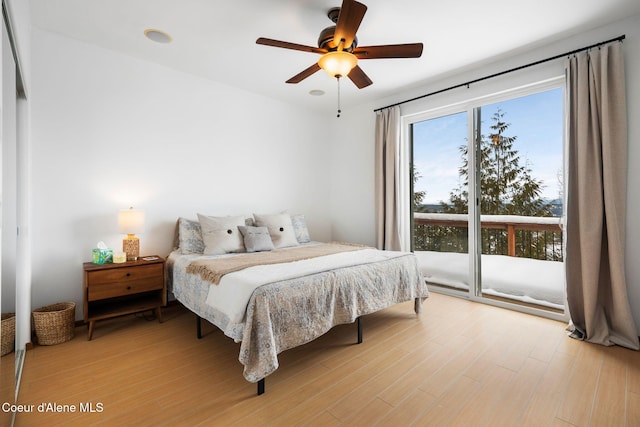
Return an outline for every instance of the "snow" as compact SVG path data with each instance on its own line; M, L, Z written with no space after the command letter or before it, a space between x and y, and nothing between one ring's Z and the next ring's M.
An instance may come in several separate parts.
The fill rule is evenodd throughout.
M529 216L507 215L481 215L481 223L488 223L515 224L529 224L562 225L562 217L539 217ZM468 221L468 214L454 214L432 213L426 213L414 212L414 218L419 219L446 221Z
M547 261L498 255L481 255L482 286L483 294L498 296L558 309L564 309L565 296L564 263L556 261ZM459 253L424 251L415 251L420 268L427 282L431 284L442 285L464 290L469 290L469 255L465 253Z

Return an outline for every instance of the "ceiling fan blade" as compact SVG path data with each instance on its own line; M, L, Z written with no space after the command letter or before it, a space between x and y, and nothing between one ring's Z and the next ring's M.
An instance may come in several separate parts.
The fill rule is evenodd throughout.
M256 40L256 44L295 50L323 54L328 52L328 50L320 48L309 46L293 43L271 39L261 37Z
M286 81L286 83L294 83L292 84L298 83L321 69L319 65L315 63L309 67L293 77Z
M376 46L357 47L352 53L359 59L371 59L394 58L417 58L422 55L423 47L423 43L413 43L409 44L384 45Z
M354 0L343 0L340 10L333 39L329 44L331 48L337 48L341 41L344 40L343 48L347 48L351 46L355 38L358 29L367 10L367 6Z
M348 75L349 79L351 79L354 84L360 89L361 89L370 85L373 83L360 67L356 65L351 71Z

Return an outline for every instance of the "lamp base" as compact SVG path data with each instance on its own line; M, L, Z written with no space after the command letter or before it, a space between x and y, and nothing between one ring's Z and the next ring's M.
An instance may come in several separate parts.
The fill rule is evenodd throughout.
M138 259L139 255L139 240L134 234L129 234L123 241L123 252L125 252L127 257L127 261L134 261Z

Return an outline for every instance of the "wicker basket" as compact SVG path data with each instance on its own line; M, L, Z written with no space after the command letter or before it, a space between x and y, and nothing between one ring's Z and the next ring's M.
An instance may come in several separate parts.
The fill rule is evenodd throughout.
M15 313L1 313L1 321L0 332L1 344L0 357L10 353L14 350L15 338Z
M74 337L75 327L75 302L64 302L50 305L34 310L33 313L34 328L39 345L53 345L65 342L70 340Z

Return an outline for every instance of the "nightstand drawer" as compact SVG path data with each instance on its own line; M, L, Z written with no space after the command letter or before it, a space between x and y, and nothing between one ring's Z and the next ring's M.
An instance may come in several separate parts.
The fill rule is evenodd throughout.
M88 301L93 301L97 300L130 295L150 291L163 289L163 282L162 277L149 277L136 280L131 280L93 285L88 288Z
M90 272L90 292L92 287L107 284L112 284L116 282L133 281L145 280L146 279L153 278L157 280L158 278L162 279L164 273L162 264L151 264L149 265L137 266L133 268L118 268L94 271Z

